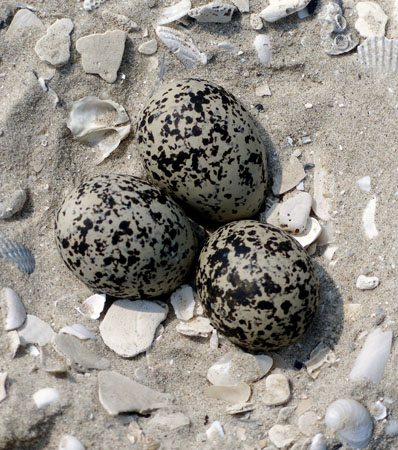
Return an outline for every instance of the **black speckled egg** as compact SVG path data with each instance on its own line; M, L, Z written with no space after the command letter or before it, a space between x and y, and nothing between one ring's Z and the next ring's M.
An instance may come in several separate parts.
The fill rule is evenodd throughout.
M133 176L112 174L96 176L79 186L66 197L57 214L55 228L57 246L61 256L68 268L82 281L95 291L119 297L140 298L149 298L165 294L175 289L184 281L194 262L196 246L196 238L186 215L176 203L158 189L146 182Z
M319 295L319 280L313 264L307 253L293 238L283 231L269 224L246 220L227 224L212 234L200 254L196 279L198 293L206 314L215 328L239 346L253 350L272 350L288 345L296 340L307 330L317 310Z
M267 181L267 161L265 149L258 130L250 114L234 96L223 88L210 82L196 79L185 79L170 83L155 93L143 111L138 123L137 136L140 151L146 168L155 184L190 208L212 221L223 222L251 217L258 212L264 200Z

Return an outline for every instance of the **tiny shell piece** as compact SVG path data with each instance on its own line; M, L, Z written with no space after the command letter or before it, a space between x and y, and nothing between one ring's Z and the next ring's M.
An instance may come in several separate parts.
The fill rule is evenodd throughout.
M77 438L73 436L69 435L63 435L63 437L62 437L59 445L58 450L85 450L85 448Z
M50 342L55 334L53 330L50 325L39 318L33 315L28 314L26 317L26 320L22 327L17 330L20 340L21 345L24 346L31 344L36 344L40 346L44 346Z
M19 296L13 289L9 288L3 288L0 292L0 297L2 301L5 306L7 312L7 316L5 318L5 330L8 331L14 330L20 327L24 322L26 318L26 311L24 306Z
M250 25L252 29L256 31L260 31L263 27L264 26L263 22L259 14L257 14L254 13L250 15Z
M388 21L388 17L381 8L379 4L369 1L364 1L362 2L358 2L355 6L358 15L358 19L355 23L355 28L359 33L362 37L366 38L370 36L384 36L385 32L385 27Z
M288 448L298 439L299 435L299 431L297 427L292 425L281 425L277 424L272 427L269 431L269 438L274 445L278 448Z
M329 40L329 45L325 44L325 52L332 56L336 56L345 53L349 52L359 45L359 41L357 37L351 33L345 34L338 34Z
M315 433L316 433L318 427L317 426L318 419L317 414L312 411L307 411L300 416L298 420L298 425L299 429L303 434L307 436L311 436Z
M184 414L180 412L174 413L169 413L159 410L146 424L147 429L155 429L167 431L177 430L178 429L190 425L190 419Z
M169 7L164 8L161 12L161 16L158 21L157 20L158 25L164 25L176 21L181 18L188 14L188 13L191 8L191 0L183 0Z
M280 195L292 189L300 183L307 175L300 161L296 157L292 156L286 164L282 162L282 166L281 170L275 175L273 180L272 191L275 196Z
M264 34L260 34L255 37L253 44L255 49L257 53L258 58L261 64L266 65L270 64L271 54L271 45L269 36Z
M368 239L372 239L378 236L378 232L375 223L376 198L377 197L373 197L368 203L363 212L362 219L363 226L365 234Z
M156 34L162 43L188 68L192 68L198 63L207 64L207 56L199 51L192 39L186 34L181 31L169 27L161 26L157 26L155 29Z
M69 334L78 338L82 340L91 339L96 339L96 338L95 334L90 331L84 326L80 324L72 324L74 325L64 327L58 332L62 333Z
M387 416L387 409L383 404L382 402L378 401L376 401L375 406L376 411L377 409L377 413L373 415L373 417L376 421L380 421L386 418Z
M331 199L334 193L334 178L326 169L316 166L314 174L314 193L313 197L312 208L317 217L322 220L327 221L331 218L330 212L331 208Z
M79 313L91 319L95 320L99 318L104 308L106 300L106 294L94 294L86 299L83 303L81 308L76 308Z
M357 180L357 183L360 189L365 192L370 192L371 188L371 181L370 176L365 176Z
M314 379L316 379L319 373L319 370L324 363L332 364L336 361L336 357L330 348L322 343L320 343L313 349L310 355L310 359L304 363L307 369L308 374Z
M170 301L174 309L177 318L184 321L190 320L193 317L195 305L194 292L191 286L187 285L183 285L173 293L170 298Z
M232 3L237 7L241 14L242 13L249 13L250 11L250 7L249 0L232 0Z
M191 336L208 337L213 330L213 328L210 323L209 319L202 317L196 317L187 322L181 322L177 324L176 329L179 333L187 336Z
M368 290L375 289L379 284L379 279L376 277L368 277L360 274L356 282L356 287L359 289L364 290Z
M368 69L372 69L377 71L390 72L388 71L396 72L398 68L398 40L392 40L388 39L383 36L370 36L357 48L360 63L365 64Z
M247 402L243 402L245 403L240 403L230 406L226 408L226 413L231 415L238 414L251 411L255 409L255 403Z
M308 450L327 450L326 443L324 436L320 433L319 433L312 438L311 444Z
M4 257L6 259L16 264L20 270L28 274L30 274L34 271L35 267L35 260L33 255L28 248L23 245L8 238L5 234L0 231L0 258Z
M204 392L205 396L225 401L234 404L247 402L251 394L251 389L248 383L240 382L232 386L217 386L213 385L206 388Z
M298 234L293 234L292 236L305 248L309 247L321 234L322 228L319 222L313 217L309 217L306 224L305 228L303 232Z
M204 23L229 23L236 9L233 5L213 2L190 10L187 15L199 22Z
M266 378L265 382L266 392L264 398L264 403L269 406L276 406L284 404L288 401L290 397L290 393L289 380L282 374L271 374Z
M0 219L6 219L10 218L20 211L21 211L26 201L27 197L25 189L19 189L9 195L5 198L3 202L0 202Z
M46 407L52 403L60 398L60 394L59 393L56 389L52 388L43 388L33 394L33 399L36 405L39 409Z
M154 39L142 43L138 48L138 50L141 54L148 55L152 55L157 52L157 47L158 45L156 40Z
M309 0L270 0L270 4L265 9L260 12L260 17L264 20L272 23L278 20L296 12L304 8L309 4Z
M225 435L223 428L220 422L218 421L214 421L206 431L206 436L208 440L214 440L220 437L224 437Z
M262 97L263 96L270 96L272 95L269 87L267 83L265 83L261 85L256 87L255 92L256 96Z
M295 233L302 233L306 227L312 204L312 196L308 193L302 192L290 198L282 203L279 212L279 222L282 229Z
M0 403L7 397L6 386L6 382L8 374L7 372L0 372Z
M392 340L392 331L387 331L383 332L380 328L377 328L369 334L360 352L348 377L352 380L368 379L377 385L383 378L385 368L389 358Z

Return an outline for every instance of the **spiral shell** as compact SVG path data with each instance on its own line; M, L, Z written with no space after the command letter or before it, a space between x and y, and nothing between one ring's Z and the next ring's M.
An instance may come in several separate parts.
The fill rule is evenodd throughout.
M346 444L350 447L355 449L364 448L368 445L372 437L373 427L372 421L368 412L361 404L354 400L350 399L340 399L333 402L327 409L325 417L326 425L334 431L335 431L337 437L341 442Z

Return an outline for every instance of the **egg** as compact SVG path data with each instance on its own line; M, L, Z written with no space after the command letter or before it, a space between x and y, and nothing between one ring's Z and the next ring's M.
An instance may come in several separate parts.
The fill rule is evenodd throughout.
M174 290L181 285L190 271L194 262L197 243L195 234L185 213L172 199L147 182L133 176L112 174L97 176L88 180L72 191L63 202L57 214L55 227L57 247L64 262L74 275L95 291L118 297L141 298L156 297Z
M224 222L251 217L258 212L265 198L267 181L267 160L265 147L258 130L251 116L244 106L230 93L221 87L208 81L192 79L171 82L155 93L143 111L138 122L137 131L138 147L147 171L155 184L201 216L212 221Z
M317 309L319 298L319 281L314 265L305 250L287 233L272 225L250 220L243 220L222 226L212 234L200 253L196 277L197 290L206 315L217 330L239 346L251 350L273 350L294 342L306 331L311 323Z

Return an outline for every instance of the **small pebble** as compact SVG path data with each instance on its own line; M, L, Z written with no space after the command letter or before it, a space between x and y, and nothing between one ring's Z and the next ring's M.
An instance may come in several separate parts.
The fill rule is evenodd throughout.
M375 289L379 284L379 279L376 277L369 277L362 275L360 275L357 280L356 283L356 287L361 290L368 290Z
M278 448L288 448L297 440L299 436L299 432L298 428L292 425L274 425L269 431L269 437L272 443Z
M258 14L253 13L253 14L250 15L250 25L253 30L260 31L263 27L263 22L261 18Z
M69 61L70 55L70 34L74 27L73 23L70 19L64 18L58 20L48 28L46 35L39 39L35 47L35 51L41 60L56 67L60 67L64 65Z

